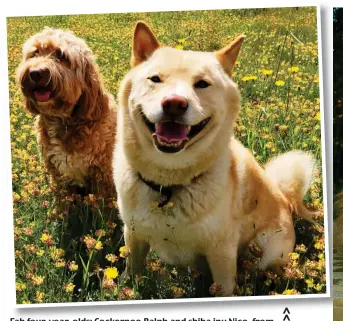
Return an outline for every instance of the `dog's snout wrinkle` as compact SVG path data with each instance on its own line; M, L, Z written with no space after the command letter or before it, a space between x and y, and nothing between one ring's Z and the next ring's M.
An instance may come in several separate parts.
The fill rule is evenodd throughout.
M179 116L183 115L186 111L189 105L187 99L181 96L175 95L171 95L166 97L161 102L164 113L171 116Z

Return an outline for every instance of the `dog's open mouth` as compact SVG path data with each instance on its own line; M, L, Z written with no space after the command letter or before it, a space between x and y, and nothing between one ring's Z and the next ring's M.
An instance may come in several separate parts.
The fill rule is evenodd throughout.
M33 95L36 100L36 101L40 102L44 102L50 100L52 97L52 93L53 93L50 87L48 86L44 87L38 87L34 89L33 90Z
M210 120L210 118L207 118L197 124L192 126L173 121L169 121L156 123L152 123L144 116L144 120L153 137L156 146L160 151L168 153L176 153L184 148L185 144L201 132L206 126Z

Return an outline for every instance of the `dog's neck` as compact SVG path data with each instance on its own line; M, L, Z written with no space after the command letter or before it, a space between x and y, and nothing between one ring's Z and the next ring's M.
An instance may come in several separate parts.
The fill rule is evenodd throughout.
M142 177L141 173L138 172L137 174L140 180L153 190L161 194L161 199L158 205L159 208L161 208L168 204L172 197L174 190L178 188L183 187L183 185L164 186L160 184L156 184L155 182L147 180ZM194 181L200 177L193 177L192 181Z
M97 121L86 119L79 119L81 118L76 119L64 117L52 116L40 115L40 118L44 120L44 122L51 123L55 123L59 127L62 132L67 133L74 131L80 126L92 127Z
M42 115L40 116L50 122L59 123L61 127L65 128L65 132L68 132L70 128L74 128L80 125L90 127L94 125L94 123L98 122L101 120L97 120L85 118L77 114L80 108L80 102L78 101L74 106L72 109L72 112L69 117L67 116L63 117L65 116L46 115Z
M127 160L132 168L138 173L147 181L153 182L154 184L166 187L170 186L181 185L185 186L191 183L195 178L199 177L210 170L221 156L228 149L221 149L217 148L216 152L210 153L198 159L197 162L181 168L169 168L157 163L153 161L147 153L144 153L138 142L136 140L134 149L132 145L128 148L125 148L125 152ZM132 144L132 140L128 143Z
M123 133L118 133L118 140L123 142L125 157L132 168L138 173L140 173L145 180L153 182L157 185L165 186L186 185L191 184L195 177L199 177L213 168L219 159L221 159L227 152L230 140L233 139L232 133L227 132L227 129L223 129L222 135L227 135L225 140L214 140L210 150L207 151L199 157L193 162L180 167L166 166L165 163L156 162L153 155L154 151L148 150L144 150L139 141L138 138L133 130L126 130L125 139L120 135Z

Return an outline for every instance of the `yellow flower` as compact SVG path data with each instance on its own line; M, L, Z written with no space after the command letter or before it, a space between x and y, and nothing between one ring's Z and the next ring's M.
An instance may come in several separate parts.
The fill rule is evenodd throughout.
M296 252L302 253L306 253L307 251L307 249L304 244L302 244L298 245L300 244L296 245Z
M93 247L97 250L101 250L103 248L102 243L101 241L97 241L95 247Z
M41 249L37 251L36 254L38 256L43 256L45 252L43 249Z
M65 253L63 249L57 248L55 246L50 248L50 255L53 261L57 261L59 259L64 256Z
M300 256L298 253L292 253L290 254L289 255L290 259L293 260L298 260Z
M26 285L24 283L16 282L16 290L19 291L24 291L26 289Z
M73 283L69 283L65 285L64 288L67 293L71 293L74 291L75 285Z
M107 260L112 263L114 263L118 261L118 257L116 255L112 254L108 254L105 256L106 260Z
M290 72L295 73L299 71L299 67L295 66L294 66L290 68L288 68L288 72Z
M23 299L22 304L30 304L32 303L28 300L24 300Z
M117 268L113 267L109 268L106 268L104 272L107 279L114 279L118 277L118 272Z
M175 276L179 275L178 274L178 273L175 267L174 267L172 271L171 270L171 274L173 274Z
M161 261L159 260L151 260L153 261L149 262L149 266L151 269L151 270L155 272L160 270L161 268Z
M310 279L305 280L306 283L308 288L313 288L314 284L314 280L312 278Z
M84 237L84 242L86 245L88 249L92 249L96 246L97 242L94 238L88 235Z
M124 289L123 287L119 293L119 298L120 300L124 300L135 299L136 295L134 291L135 290L133 290L129 288L125 287Z
M55 265L58 269L59 268L65 267L66 263L65 260L61 259L63 260L60 259L56 261Z
M300 294L297 290L293 289L290 289L286 290L281 294L286 295L293 295Z
M181 288L176 286L171 286L171 290L173 294L174 297L179 297L183 296L184 292L185 291Z
M74 262L76 261L71 261L70 263L69 261L68 268L70 271L77 271L78 269L78 265Z
M35 300L36 302L41 303L43 302L43 299L45 294L42 292L38 291L36 292L36 296Z
M34 275L33 277L32 275L31 282L34 286L35 285L39 286L40 285L44 282L45 277L40 276L38 275Z
M21 196L14 192L13 195L13 202L18 202L21 198Z
M322 285L322 284L317 283L314 287L315 290L319 292L320 291L321 291L323 286Z
M103 283L103 288L108 289L115 289L116 287L116 285L114 281L112 280L114 279L110 279L104 278Z
M120 257L125 258L128 256L129 252L129 251L128 247L124 246L123 246L119 249L120 255Z
M281 87L285 85L285 82L281 80L279 80L275 82L275 85L279 87Z
M248 76L244 76L242 79L243 82L246 82L252 80L256 80L257 78L257 76L251 75L246 75Z
M52 236L47 233L43 233L40 239L42 242L42 243L50 245L51 243L52 245Z
M271 70L270 70L263 69L261 72L265 75L270 75L274 72Z
M268 149L272 149L274 146L272 142L267 142L265 145L266 148Z
M317 270L322 271L320 270L325 270L325 261L324 259L319 261L318 260L317 269Z
M312 139L312 141L316 143L319 142L319 138L315 136L313 136Z

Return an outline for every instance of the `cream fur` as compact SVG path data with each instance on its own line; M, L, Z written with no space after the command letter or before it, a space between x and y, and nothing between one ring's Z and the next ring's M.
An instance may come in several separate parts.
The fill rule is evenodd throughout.
M157 252L161 259L170 264L184 266L198 266L200 258L205 258L210 268L214 281L223 287L223 295L232 295L235 285L237 252L244 253L248 245L255 243L265 252L259 267L267 268L287 257L294 247L295 237L291 210L299 207L310 180L314 164L307 155L302 158L300 153L287 154L288 169L284 169L282 177L272 174L285 161L285 155L273 161L267 169L267 175L250 154L233 136L233 127L239 108L239 91L230 76L243 39L239 37L232 44L216 53L182 51L166 47L161 47L148 27L142 23L138 23L135 31L132 60L133 68L124 79L120 87L116 151L114 159L114 175L120 212L125 224L125 241L130 250L127 266L128 274L139 273L150 246ZM186 97L190 106L186 114L187 124L193 125L207 117L211 117L210 122L201 132L187 143L184 149L176 153L163 153L156 148L149 131L142 118L142 113L154 124L161 116L161 98L172 93ZM172 205L157 209L154 204L160 199L160 195L139 179L138 172L146 179L162 185L183 185L173 190ZM206 79L212 85L204 89L195 89L192 84L200 78ZM156 84L149 82L147 78L155 74L161 75L162 83ZM297 189L293 189L300 176L302 183ZM287 186L287 192L283 193L283 186Z

